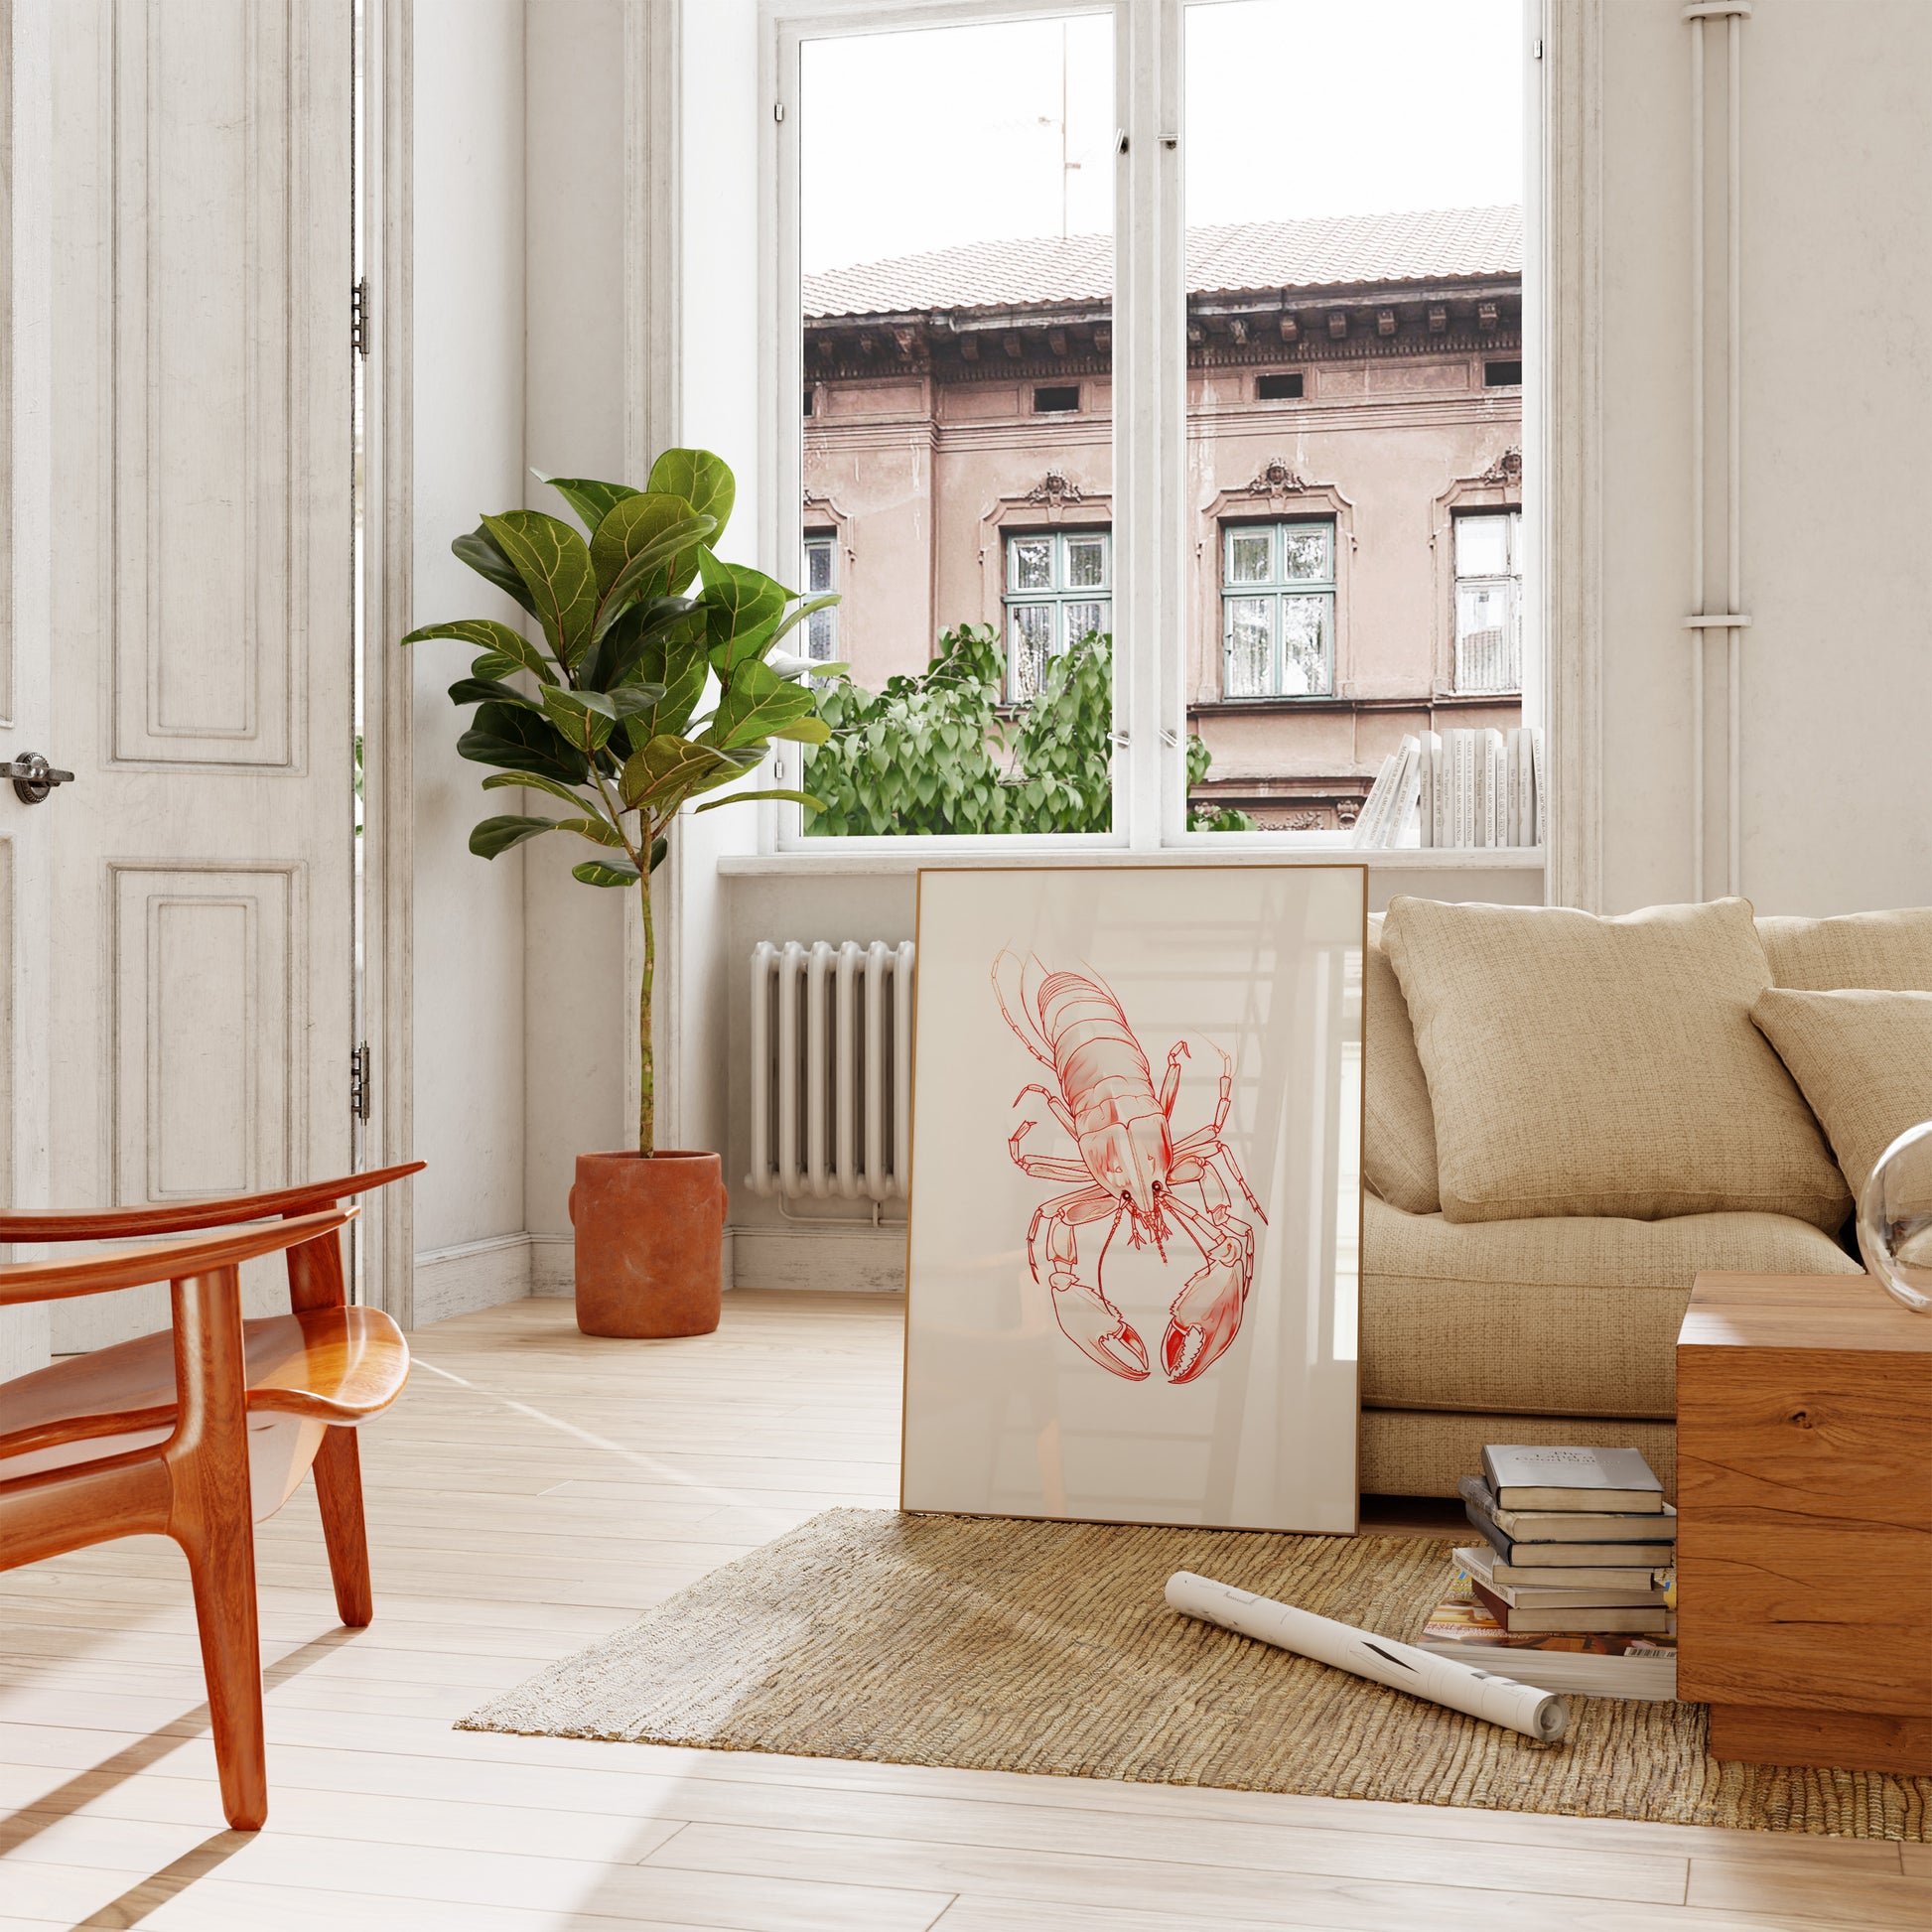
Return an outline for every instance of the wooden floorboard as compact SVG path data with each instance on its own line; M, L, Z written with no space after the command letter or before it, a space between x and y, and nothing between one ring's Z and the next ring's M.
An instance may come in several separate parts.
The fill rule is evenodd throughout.
M610 1932L613 1927L996 1932L1245 1932L1265 1926L1375 1932L1563 1926L1565 1932L1883 1932L1932 1923L1932 1861L1920 1847L1783 1835L459 1732L453 1719L710 1570L829 1506L891 1507L896 1495L901 1311L888 1298L734 1293L717 1337L644 1345L578 1336L567 1301L533 1300L443 1323L414 1337L419 1366L401 1405L364 1435L378 1621L364 1633L337 1627L312 1492L306 1489L259 1534L272 1819L253 1839L221 1828L185 1569L172 1544L142 1538L0 1578L0 1932L106 1926L193 1932ZM1424 1504L1378 1508L1374 1528L1441 1534L1452 1514Z

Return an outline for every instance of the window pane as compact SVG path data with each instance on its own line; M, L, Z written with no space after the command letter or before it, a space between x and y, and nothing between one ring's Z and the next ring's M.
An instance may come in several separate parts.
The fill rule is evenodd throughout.
M1458 693L1512 692L1521 689L1520 644L1517 633L1515 586L1508 580L1486 584L1463 584L1457 586L1454 684Z
M1014 591L1046 591L1052 588L1052 543L1049 537L1011 539L1009 546L1009 584Z
M1066 567L1065 586L1069 589L1098 588L1106 584L1106 541L1101 538L1070 538L1066 539Z
M1447 503L1501 518L1518 496L1525 447L1521 386L1486 386L1484 368L1523 356L1521 242L1527 0L1183 0L1182 148L1186 230L1186 445L1166 482L1186 503L1191 631L1180 640L1190 730L1199 737L1190 820L1247 813L1261 831L1336 834L1351 826L1381 763L1409 735L1519 724L1521 667L1513 618L1467 683L1451 670L1458 578L1510 579L1517 568L1506 519L1469 535L1486 553L1461 565ZM1273 659L1265 677L1253 598L1272 591ZM1449 710L1438 702L1450 677L1482 700Z
M833 589L833 546L830 540L809 540L805 547L805 589L808 594L820 594Z
M801 41L798 103L785 116L797 139L802 378L813 404L801 423L800 529L840 521L830 588L838 592L832 654L853 669L825 693L833 740L806 758L803 787L828 804L802 821L808 834L1092 833L1109 829L1112 709L1110 645L1076 675L1041 681L1054 655L1109 627L1115 152L1114 27L1111 10L887 31L827 32Z
M1270 582L1272 567L1273 531L1263 529L1234 531L1228 537L1227 582L1231 584L1261 584Z
M1274 695L1274 680L1271 619L1274 599L1234 599L1227 603L1227 649L1226 696L1238 698Z
M1106 604L1068 602L1064 608L1064 637L1069 645L1107 629L1109 608Z
M1326 596L1294 596L1281 599L1283 695L1317 695L1329 692L1328 641L1333 602Z
M836 656L836 619L831 609L814 613L806 620L807 656L819 662L829 662Z
M1054 641L1056 608L1050 604L1031 604L1012 607L1010 640L1009 697L1015 702L1026 702L1037 693Z
M1457 516L1454 525L1455 547L1455 572L1458 577L1499 576L1507 574L1510 568L1509 534L1511 518L1507 515L1468 515Z
M1333 578L1332 549L1332 526L1324 523L1289 524L1283 530L1283 578L1285 582L1331 582Z

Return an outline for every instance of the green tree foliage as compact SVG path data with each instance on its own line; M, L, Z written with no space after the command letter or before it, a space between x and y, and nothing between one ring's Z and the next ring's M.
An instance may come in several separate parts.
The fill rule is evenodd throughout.
M1038 693L1020 710L1003 704L1005 661L998 627L968 624L943 632L933 661L918 676L895 676L877 693L840 678L821 694L820 713L832 736L810 754L806 780L822 807L806 811L807 831L819 835L957 835L1105 832L1111 825L1111 738L1113 707L1111 636L1094 632L1049 662ZM1254 830L1255 823L1246 813L1189 811L1189 829ZM1189 787L1199 784L1210 762L1206 747L1195 737L1188 745Z

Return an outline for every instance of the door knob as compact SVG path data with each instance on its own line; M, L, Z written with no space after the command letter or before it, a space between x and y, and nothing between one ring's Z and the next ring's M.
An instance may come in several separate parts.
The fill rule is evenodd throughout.
M11 779L15 793L25 803L43 802L54 787L74 780L73 772L52 767L45 756L28 751L0 765L0 775Z

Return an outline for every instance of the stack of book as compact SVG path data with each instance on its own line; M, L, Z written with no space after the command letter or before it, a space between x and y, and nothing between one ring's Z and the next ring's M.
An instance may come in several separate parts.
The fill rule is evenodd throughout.
M1502 1647L1512 1652L1503 1673L1542 1688L1616 1697L1667 1699L1675 1696L1674 1563L1676 1520L1653 1471L1634 1448L1489 1446L1482 1451L1483 1473L1459 1484L1466 1513L1483 1540L1453 1552L1460 1571L1457 1586L1432 1618L1423 1646L1467 1659L1471 1646Z
M1356 820L1353 841L1357 849L1535 847L1543 841L1543 753L1540 727L1518 727L1508 730L1456 730L1406 735L1395 753L1386 758Z

